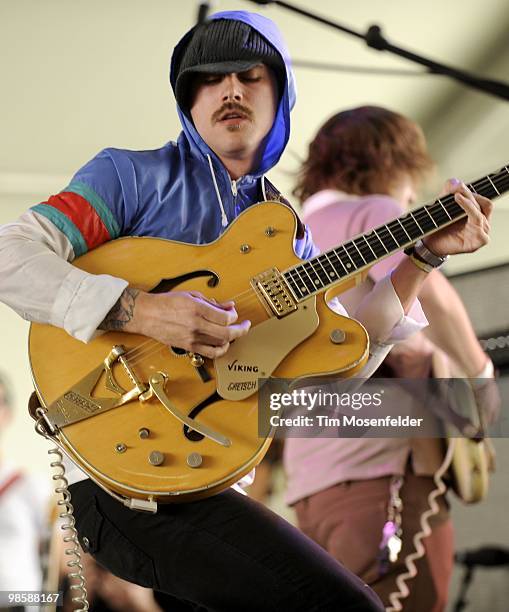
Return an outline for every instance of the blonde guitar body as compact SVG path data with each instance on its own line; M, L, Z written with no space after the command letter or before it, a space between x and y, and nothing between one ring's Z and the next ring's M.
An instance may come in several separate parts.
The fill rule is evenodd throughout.
M47 410L47 423L53 423L52 437L86 473L105 488L128 499L154 502L189 501L221 491L249 472L262 458L272 440L258 437L258 378L278 377L295 379L320 376L349 376L358 372L368 358L367 331L356 321L336 314L327 304L327 291L296 303L295 309L284 316L275 316L253 279L276 266L280 272L302 262L292 250L297 225L292 210L278 203L264 203L245 210L219 239L208 245L189 245L156 238L125 238L107 243L76 260L73 265L94 274L107 274L126 279L131 286L146 290L198 291L218 301L234 299L240 320L250 319L253 327L247 335L234 343L224 358L211 362L142 337L118 332L103 333L87 344L75 340L64 331L48 325L32 324L29 341L32 376L41 405ZM216 434L211 437L198 434L176 417L175 410ZM113 347L122 345L125 350L118 360Z
M450 485L460 500L467 504L473 504L484 500L487 496L489 488L489 474L494 468L494 452L490 440L486 439L478 441L459 437L450 437L447 442L454 447L450 470Z

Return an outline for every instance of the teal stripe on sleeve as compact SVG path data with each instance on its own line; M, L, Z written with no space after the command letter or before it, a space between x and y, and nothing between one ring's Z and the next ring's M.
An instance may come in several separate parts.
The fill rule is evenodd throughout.
M85 198L95 210L101 219L109 233L111 239L119 238L120 232L120 228L110 209L101 197L90 187L84 183L77 181L69 183L69 186L64 189L63 192L73 192Z
M42 215L51 221L58 229L64 233L71 243L76 257L79 257L88 251L87 245L81 233L74 223L64 214L54 207L44 203L40 203L32 207L30 209Z

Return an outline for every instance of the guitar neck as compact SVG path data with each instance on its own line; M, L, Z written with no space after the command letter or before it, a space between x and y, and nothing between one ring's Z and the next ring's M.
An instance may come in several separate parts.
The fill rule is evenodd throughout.
M454 195L449 194L391 221L302 263L296 265L283 272L283 277L299 302L324 291L352 277L389 256L413 244L420 239L437 231L466 216L465 211L454 201ZM472 192L494 199L509 190L509 165L467 185Z

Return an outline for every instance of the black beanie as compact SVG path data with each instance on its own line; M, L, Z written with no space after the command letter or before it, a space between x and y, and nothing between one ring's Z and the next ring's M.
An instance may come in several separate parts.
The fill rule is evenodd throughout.
M194 73L205 73L222 74L245 71L261 63L265 64L273 69L277 79L279 98L284 90L286 78L286 70L284 62L278 51L256 30L249 25L241 21L225 19L217 19L196 26L190 36L190 40L176 64L175 73L175 96L178 104L183 110L187 110L190 103L191 81Z

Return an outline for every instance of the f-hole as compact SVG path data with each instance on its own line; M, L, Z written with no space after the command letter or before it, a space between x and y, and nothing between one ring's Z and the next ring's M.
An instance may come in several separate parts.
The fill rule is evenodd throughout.
M198 270L176 277L163 279L153 288L148 292L153 293L164 293L172 290L177 286L182 283L195 278L206 277L210 277L206 284L210 287L216 287L219 282L219 277L215 272L208 270Z

